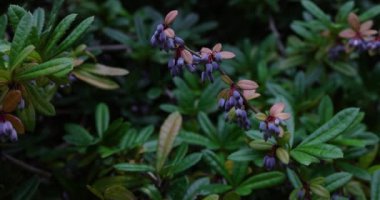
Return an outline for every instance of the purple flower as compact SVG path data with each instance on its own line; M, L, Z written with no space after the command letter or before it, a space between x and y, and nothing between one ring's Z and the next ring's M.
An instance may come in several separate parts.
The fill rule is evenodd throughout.
M361 38L356 37L356 38L349 39L348 44L349 46L358 50L359 51L363 51L367 49L367 42Z
M376 51L380 50L380 41L378 40L373 40L375 41L371 41L367 42L367 46L368 50L375 51Z
M235 55L235 54L231 52L227 51L221 51L223 46L219 43L218 43L211 49L204 47L200 50L201 55L196 57L197 63L200 64L202 63L206 65L202 74L202 81L205 81L206 78L212 82L214 81L213 72L214 71L218 70L220 66L220 62L224 59L230 59L236 56Z
M161 24L157 25L156 29L153 35L152 36L150 41L153 46L156 46L167 51L168 51L175 48L176 47L176 43L184 45L182 44L184 43L182 39L175 36L175 34L174 30L170 28L170 24L174 21L178 13L178 11L174 10L170 12L166 15L166 16L163 24Z
M284 113L283 111L285 107L286 106L282 103L275 103L271 108L269 112L269 116L265 115L264 113L260 113L256 114L256 118L260 120L261 121L259 125L259 127L260 131L264 133L264 140L267 141L271 136L282 137L284 131L283 130L281 126L281 123L285 120L289 119L290 117L289 113Z
M275 157L268 155L267 154L264 158L263 163L264 161L264 167L268 170L273 170L276 164L276 160Z
M234 112L236 118L237 124L241 127L245 129L249 129L251 127L251 123L248 117L247 112L244 105L244 100L240 92L236 89L234 85L232 85L230 90L229 90L227 98L221 98L218 103L219 107L225 111L226 121L229 117L228 113L233 112Z
M7 140L8 137L12 142L17 141L18 137L17 138L17 133L11 122L7 121L4 121L0 122L0 140L4 141Z
M168 67L170 71L172 76L177 76L181 74L185 66L191 72L195 71L196 70L196 66L193 65L193 57L191 53L188 50L184 49L183 45L180 45L176 47L174 58L168 60Z
M329 49L328 55L329 59L333 60L337 60L345 51L345 47L341 44L338 44L333 47Z

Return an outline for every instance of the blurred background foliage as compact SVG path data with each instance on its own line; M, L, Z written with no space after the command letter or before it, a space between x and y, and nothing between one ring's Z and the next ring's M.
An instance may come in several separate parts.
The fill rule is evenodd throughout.
M166 63L169 55L151 47L149 40L157 24L163 20L162 14L177 8L180 13L173 27L189 46L195 49L221 42L227 50L235 52L237 58L226 62L222 66L235 80L244 78L258 81L260 87L258 91L263 96L251 103L262 109L268 109L268 102L273 102L275 97L281 95L293 108L296 116L302 116L294 119L299 134L313 130L324 122L318 118L320 102L330 96L335 112L347 107L359 107L365 114L364 123L371 132L380 133L380 64L379 56L371 56L364 54L353 54L336 61L327 60L328 51L336 42L331 38L324 40L321 34L324 28L307 26L314 19L297 0L220 0L202 1L197 0L183 1L169 0L165 1L77 0L66 0L60 12L60 18L70 13L78 13L78 19L84 19L89 16L95 16L95 21L89 32L83 41L99 62L111 66L125 68L131 73L127 76L115 78L121 88L110 91L105 91L90 86L80 81L75 81L69 86L62 86L53 100L58 115L52 117L39 117L35 132L26 134L17 144L7 144L15 155L29 164L50 170L55 179L48 178L39 185L40 189L36 192L36 199L82 198L87 199L94 197L85 186L110 172L113 164L124 161L128 154L138 157L138 150L134 148L120 151L109 149L116 146L123 134L143 131L154 127L155 133L169 112L179 110L185 118L183 126L186 131L201 133L206 130L201 124L206 114L219 129L221 141L232 141L225 144L215 144L218 153L227 155L244 142L242 131L234 125L229 125L227 133L222 133L224 125L216 106L216 95L223 85L219 79L213 83L201 83L198 75L184 74L183 78L172 79L167 69ZM110 118L113 123L123 123L120 137L116 135L101 142L102 148L94 144L86 148L68 145L67 137L63 138L73 124L79 124L91 132L95 132L94 114L96 106L100 102L106 103L110 110ZM0 168L0 198L5 198L18 191L25 180L38 182L31 174L8 163L3 158ZM26 0L4 1L0 2L1 13L5 13L9 3L17 4L31 10L41 7L47 10L52 7L52 0ZM341 0L327 1L313 1L334 20L330 23L346 23L344 18L334 17L346 2ZM355 11L361 13L375 6L377 1L357 0L355 4ZM146 180L122 180L137 184ZM378 15L374 20L376 28L380 26ZM271 192L279 198L287 198L278 193ZM265 199L265 190L258 198ZM328 62L337 62L333 66Z

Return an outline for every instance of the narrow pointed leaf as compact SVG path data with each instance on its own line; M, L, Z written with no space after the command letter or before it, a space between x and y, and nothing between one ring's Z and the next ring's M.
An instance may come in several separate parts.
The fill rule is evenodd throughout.
M107 105L103 103L101 103L97 105L95 116L96 126L97 132L99 137L101 138L106 130L108 129L110 117L109 114L109 110Z
M300 146L304 145L308 145L317 144L323 143L335 138L336 137L349 127L354 120L355 120L359 113L359 109L355 108L348 108L343 110L338 113L330 120L323 125L303 140Z
M179 112L174 112L168 116L162 125L160 131L158 143L157 156L157 160L156 167L159 172L162 168L172 148L173 144L174 141L177 135L178 134L182 124L182 117Z

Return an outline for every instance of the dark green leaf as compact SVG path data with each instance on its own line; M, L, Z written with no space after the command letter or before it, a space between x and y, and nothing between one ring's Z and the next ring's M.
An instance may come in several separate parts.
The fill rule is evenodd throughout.
M325 178L325 188L330 192L332 192L339 188L343 186L352 179L352 174L345 172L339 172L330 175Z
M360 15L359 18L361 21L365 21L373 19L375 17L380 14L380 5L375 5L377 6L373 6L365 12Z
M28 200L32 199L40 184L38 177L34 176L28 180L21 185L13 194L14 194L13 199L16 200Z
M27 13L21 19L15 31L15 34L12 41L11 49L9 54L10 60L10 66L14 66L15 63L19 53L27 46L28 37L31 32L33 23L32 22L32 18L31 14Z
M374 172L372 177L371 180L371 200L380 200L380 170L378 170Z
M94 138L93 137L88 131L81 126L80 126L76 124L66 124L65 126L65 130L68 134L64 136L64 140L70 144L76 145L79 146L87 146L93 143Z
M267 172L252 176L242 183L236 190L238 194L243 196L248 195L250 194L252 190L259 189L268 188L277 185L281 183L285 180L285 176L282 172L276 171L272 171L274 172Z
M114 165L114 168L121 171L134 172L149 172L149 171L153 172L155 170L153 166L142 164L123 163L122 163Z
M109 114L109 110L107 105L103 103L99 103L96 108L95 120L96 122L96 127L98 135L100 138L103 137L104 132L108 129L110 117Z
M356 118L359 113L359 109L355 108L348 108L341 111L337 114L334 117L303 140L300 146L307 145L317 144L327 142L332 139L336 137L349 127L351 124Z

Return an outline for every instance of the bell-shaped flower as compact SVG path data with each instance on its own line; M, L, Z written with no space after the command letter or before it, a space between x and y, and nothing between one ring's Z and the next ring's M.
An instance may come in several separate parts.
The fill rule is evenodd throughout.
M269 115L263 114L265 113L260 113L256 114L256 118L260 120L261 121L259 125L259 127L260 131L264 132L264 139L265 141L272 136L281 137L284 133L283 129L281 126L282 122L290 118L290 114L288 113L283 112L285 105L282 103L276 103L270 108Z

